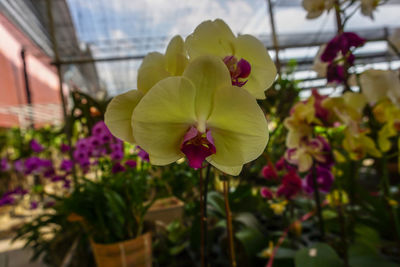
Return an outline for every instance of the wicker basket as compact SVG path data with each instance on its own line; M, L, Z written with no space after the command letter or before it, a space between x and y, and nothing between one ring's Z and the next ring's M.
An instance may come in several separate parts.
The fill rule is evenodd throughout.
M98 244L91 240L91 244L93 252L95 257L96 263L98 267L152 267L152 248L151 235L150 233L146 233L134 239L112 244Z

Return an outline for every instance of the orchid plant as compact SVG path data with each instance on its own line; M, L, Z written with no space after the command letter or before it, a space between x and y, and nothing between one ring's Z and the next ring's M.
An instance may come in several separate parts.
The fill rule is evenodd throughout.
M217 169L229 175L239 175L243 165L258 158L264 150L268 141L268 128L267 121L263 112L256 102L256 98L265 99L264 91L270 87L276 77L276 69L266 49L260 41L249 35L235 36L223 20L204 21L184 41L178 36L173 38L168 46L165 54L151 53L145 57L138 73L138 90L133 90L115 97L108 106L105 116L105 121L113 134L126 141L136 143L149 154L150 162L154 165L165 165L173 163L185 156L191 168L201 169L206 161ZM206 265L203 258L202 265Z

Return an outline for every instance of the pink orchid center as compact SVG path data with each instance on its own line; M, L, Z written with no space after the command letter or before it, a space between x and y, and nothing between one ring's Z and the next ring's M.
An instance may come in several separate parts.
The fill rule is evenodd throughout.
M198 169L202 167L202 164L207 157L211 155L216 153L216 150L212 136L210 131L208 130L204 133L199 132L196 127L191 127L185 135L183 141L181 145L181 150L186 156L188 160L189 165L191 168Z
M234 56L226 56L223 60L229 71L231 76L232 84L232 85L236 86L241 87L246 84L248 80L245 79L250 75L251 71L251 67L250 63L246 60L242 58L239 60Z

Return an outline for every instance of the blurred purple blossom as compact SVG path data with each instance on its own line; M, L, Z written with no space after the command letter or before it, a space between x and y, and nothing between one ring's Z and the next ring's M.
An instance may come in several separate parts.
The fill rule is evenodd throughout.
M68 173L71 172L71 171L73 167L73 163L74 165L73 161L67 159L63 159L60 165L60 169Z
M17 172L22 173L23 173L25 169L23 160L21 159L17 160L14 163L14 167Z
M267 187L263 187L260 189L260 193L262 197L267 199L271 199L273 198L273 194Z
M30 205L30 209L33 210L38 208L39 203L36 201L31 201Z
M65 153L69 151L70 150L70 146L66 144L62 143L64 144L61 144L60 149L62 153Z
M343 33L338 35L333 38L327 45L324 51L321 56L321 60L324 62L328 62L330 63L334 61L337 56L339 52L341 52L343 56L348 56L348 52L352 52L350 50L351 48L355 48L361 46L365 43L365 40L356 34L352 32L345 32Z
M33 139L30 142L30 147L32 150L33 151L36 153L41 153L39 152L43 151L44 148L43 147L37 140Z
M125 163L126 166L131 168L135 168L137 166L137 162L134 160L126 160Z
M0 171L8 171L10 168L10 164L9 166L8 159L5 157L3 157L0 161Z
M327 72L327 80L330 84L330 82L343 83L345 80L345 71L344 66L332 63L328 65Z
M0 206L9 205L14 203L15 199L13 196L9 195L4 195L4 196L0 198Z
M120 164L122 163L116 162L113 166L111 172L112 170L113 175L114 174L121 172L123 172L127 169L125 167Z
M149 162L149 154L139 146L136 147L140 150L139 151L137 155L143 160Z
M278 188L277 193L277 197L283 196L288 199L292 198L302 190L302 181L298 174L297 174L296 170L293 169L288 172L282 179L282 185Z
M316 180L317 182L319 191L326 193L330 192L334 179L334 177L330 170L326 168L321 166L317 166L315 169ZM305 191L306 192L310 194L314 192L314 188L313 171L310 171L308 175L306 177L303 182L303 187Z

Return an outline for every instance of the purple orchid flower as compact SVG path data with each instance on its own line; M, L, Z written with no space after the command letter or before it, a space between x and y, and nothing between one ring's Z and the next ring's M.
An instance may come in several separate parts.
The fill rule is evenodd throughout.
M114 174L121 172L123 172L127 169L125 167L120 164L122 163L116 162L113 166L111 172L112 170L113 175Z
M321 166L317 166L315 170L316 179L318 186L319 191L326 193L330 192L331 189L333 184L334 178L334 177L330 169ZM314 186L313 173L311 170L310 172L306 177L303 182L303 188L306 192L310 194L314 192Z
M37 140L33 139L30 142L30 148L31 148L33 152L38 153L42 152L44 149L43 147Z

